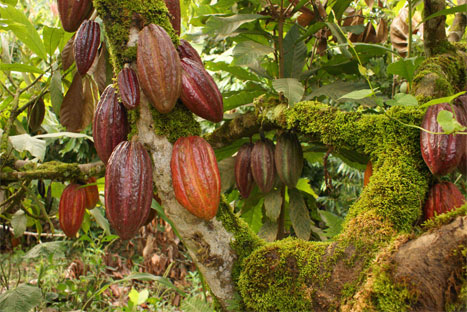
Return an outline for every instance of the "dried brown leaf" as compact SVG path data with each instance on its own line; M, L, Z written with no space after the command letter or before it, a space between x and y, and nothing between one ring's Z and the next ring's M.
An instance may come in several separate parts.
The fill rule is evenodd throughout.
M374 4L374 0L365 0L365 2L369 8L369 9L373 9L372 8Z
M62 68L65 72L74 62L73 48L74 38L74 34L68 41L64 47L61 54L62 64Z
M388 35L388 27L387 22L385 19L381 18L378 24L376 31L376 42L379 43L385 43L387 39Z
M28 125L31 131L31 132L35 132L39 130L45 115L45 106L44 102L42 98L39 98L33 105L28 107L27 114Z
M99 88L99 91L101 94L110 83L107 73L109 56L106 47L105 43L102 43L101 47L97 61L96 66L92 74Z
M376 43L376 32L374 27L371 22L368 22L363 33L363 39L362 41L366 43Z

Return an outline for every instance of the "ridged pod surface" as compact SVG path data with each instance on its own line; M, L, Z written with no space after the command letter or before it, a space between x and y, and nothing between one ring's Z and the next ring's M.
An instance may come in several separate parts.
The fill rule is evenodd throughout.
M73 48L74 57L77 69L81 76L84 76L92 65L97 54L100 43L100 27L98 23L90 20L85 20L81 25L76 33Z
M200 64L204 66L201 58L197 51L192 47L190 43L183 39L180 39L180 43L178 47L177 48L179 55L180 59L188 58L199 63Z
M188 58L183 58L181 62L183 70L182 75L182 90L180 98L184 105L193 113L207 120L214 122L220 122L223 118L223 101L222 96L216 84L213 79L201 64Z
M253 188L254 184L253 178L251 170L251 152L253 148L253 143L245 143L239 150L236 155L235 162L234 171L236 184L238 189L239 189L240 193L243 198L248 198Z
M256 142L253 147L251 154L251 167L253 178L259 188L263 193L267 193L271 191L274 185L275 179L275 172L274 149L274 144L270 139L265 139Z
M126 240L135 236L140 228L147 219L150 212L151 206L153 187L152 180L152 163L149 155L140 142L134 142L124 141L117 146L109 159L106 169L105 197L106 213L108 219L111 225L121 239Z
M63 231L67 236L72 238L75 237L77 232L78 232L83 220L86 206L86 193L84 189L78 184L70 183L64 190L60 198L59 207L59 220L60 226Z
M157 25L151 24L142 29L139 34L137 53L137 61L138 77L140 85L144 93L149 99L154 107L161 113L167 113L171 111L180 95L181 89L181 81L182 71L178 54L172 42L170 37L163 28Z
M431 172L435 175L445 175L455 170L462 156L464 142L461 135L432 134L425 131L421 131L420 140L421 153L424 160ZM422 128L426 129L432 132L442 132L444 131L437 121L438 113L443 110L452 111L450 106L447 102L428 107L422 123Z
M99 194L97 185L89 185L91 186L87 186L84 188L86 193L86 209L91 210L89 209L93 209L96 205L99 199ZM95 177L90 177L86 182L86 184L93 184L97 181Z
M138 79L136 74L130 67L126 67L119 73L117 78L118 82L119 92L123 105L129 110L134 109L139 105L140 99L140 89Z
M176 199L185 208L194 215L205 220L210 220L216 215L220 200L221 184L219 171L214 151L210 145L203 138L196 136L182 137L177 140L173 147L171 162L172 181Z
M287 132L283 132L277 139L274 156L275 164L278 175L282 182L290 188L295 188L296 185L302 173L304 160L301 145L296 134Z
M92 0L58 0L57 5L60 19L63 27L65 31L70 32L75 32L79 27L84 20L89 17L93 10Z
M459 190L453 183L449 182L442 182L436 184L432 186L429 192L424 208L425 220L432 218L437 214L438 215L449 211L462 206L465 202L465 198Z
M169 18L172 26L178 35L180 35L181 25L180 3L180 1L178 0L164 0L169 12L170 16Z
M114 148L122 141L126 140L129 130L125 108L118 102L115 90L110 84L104 91L99 102L98 102L93 121L93 132L94 144L98 155L102 161L106 164Z

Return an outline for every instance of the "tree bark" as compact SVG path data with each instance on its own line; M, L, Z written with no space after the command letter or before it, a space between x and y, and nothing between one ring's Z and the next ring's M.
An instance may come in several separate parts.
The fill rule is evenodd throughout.
M443 16L436 17L429 20L424 23L424 43L425 53L428 58L439 53L435 52L447 41L445 27L446 15L441 15ZM424 18L444 9L446 5L445 0L424 0Z

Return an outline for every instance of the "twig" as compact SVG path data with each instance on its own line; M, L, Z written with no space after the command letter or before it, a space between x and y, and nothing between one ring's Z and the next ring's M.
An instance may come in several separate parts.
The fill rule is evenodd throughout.
M25 235L37 237L67 237L65 236L67 235L58 233L59 234L45 233L38 233L26 231L22 234ZM0 228L4 229L2 230L7 230L11 232L12 233L14 233L14 231L12 228L2 225L0 225Z

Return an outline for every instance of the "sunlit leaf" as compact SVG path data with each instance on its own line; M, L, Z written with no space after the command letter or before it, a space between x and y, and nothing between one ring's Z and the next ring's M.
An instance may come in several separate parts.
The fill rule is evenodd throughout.
M305 90L303 85L297 79L291 78L283 78L281 79L277 79L272 82L274 89L278 92L283 92L284 96L288 99L288 104L292 107L295 103L300 102L302 98Z
M41 74L44 72L42 70L36 67L28 65L23 64L19 64L15 63L16 64L10 64L0 63L0 70L7 71L25 72Z
M22 236L26 229L27 223L27 217L23 210L18 210L13 216L11 220L11 224L13 228L15 237L19 237Z
M46 150L46 142L42 140L32 137L28 134L19 135L11 136L10 135L9 140L15 150L22 152L27 151L42 161L44 158Z
M42 294L40 288L26 284L22 284L17 287L6 291L0 295L0 311L5 312L26 312L30 311L34 308L39 305L42 299Z
M273 221L277 220L280 214L281 210L282 203L283 201L280 190L274 190L270 192L264 197L264 204L266 215L269 219Z
M43 31L43 39L44 45L46 50L49 55L53 55L64 35L64 31L62 28L58 28L54 27L44 26Z
M211 16L206 24L205 33L213 35L217 40L221 40L233 35L235 35L235 31L241 26L246 23L254 21L260 18L264 18L264 16L257 14L238 14L227 17Z
M373 95L373 90L369 89L361 89L363 90L359 90L353 91L342 96L338 99L343 99L345 98L350 99L361 100L361 99L369 97Z
M431 100L427 102L420 106L421 107L423 108L435 105L442 103L449 103L455 99L456 98L466 93L466 91L462 91L451 96L445 97L440 98Z

